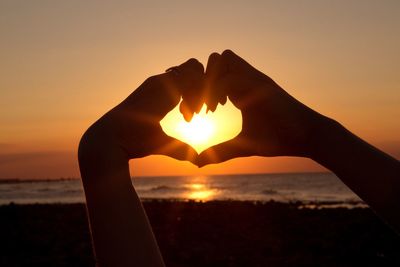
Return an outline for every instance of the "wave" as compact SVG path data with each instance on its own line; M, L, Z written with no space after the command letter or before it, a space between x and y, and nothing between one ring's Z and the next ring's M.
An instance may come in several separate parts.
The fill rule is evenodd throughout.
M274 195L278 194L278 191L271 189L264 189L266 190L262 190L261 193L261 194L268 195Z
M174 191L183 190L186 188L178 187L173 187L165 185L161 185L153 187L148 190L145 191L152 191L150 192L159 191Z

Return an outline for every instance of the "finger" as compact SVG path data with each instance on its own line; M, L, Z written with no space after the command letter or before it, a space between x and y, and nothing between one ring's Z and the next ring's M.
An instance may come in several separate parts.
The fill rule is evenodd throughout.
M213 53L209 56L208 60L205 75L205 89L206 93L205 97L205 101L207 105L207 110L211 110L213 112L215 111L218 104L219 95L220 93L217 87L213 86L215 80L217 80L220 75L221 61L221 55L217 53Z
M200 153L196 160L196 165L200 167L210 164L214 164L219 163L238 157L252 156L253 154L246 145L246 142L242 141L242 139L239 135L238 137L220 144L211 147L204 151Z
M232 64L234 60L237 56L230 50L226 50L221 54L220 63L219 78L215 81L217 81L221 79L227 79L227 75L235 73L235 71L232 65ZM230 88L222 87L217 87L219 88L217 96L217 100L221 105L225 104L227 100L228 90Z
M211 111L215 110L218 104L224 105L227 101L227 97L230 93L230 87L221 87L216 84L219 80L224 79L229 75L234 78L237 78L238 74L241 64L246 63L246 62L230 50L225 50L221 55L214 53L210 56L206 71L206 82L208 90L210 93L208 98L209 100L207 103ZM239 87L240 85L230 81L230 86Z
M170 79L174 80L175 89L176 89L183 95L187 95L192 94L192 91L197 92L200 88L201 90L204 77L204 68L202 64L197 60L192 58L180 65L172 67L166 70L166 74Z
M206 86L208 94L206 99L209 99L206 101L209 110L214 111L216 110L218 104L224 105L227 100L227 91L222 88L218 87L215 83L220 79L224 77L229 74L229 68L228 64L229 62L225 60L223 56L216 53L210 55L207 66L205 78L206 80Z
M181 113L184 117L185 120L189 122L192 118L194 114L194 112L190 107L190 106L187 101L182 101L180 104L179 109Z
M175 81L174 81L172 76L168 72L163 74L155 75L148 78L126 99L124 100L122 104L128 104L127 107L134 107L136 111L140 111L160 120L162 118L179 103L181 96L179 92L174 85Z
M194 112L198 113L202 106L203 102L202 98L203 94L202 92L203 88L204 76L204 67L198 60L194 59L189 59L189 60L177 67L176 68L178 72L179 84L179 90L182 96L182 100L180 108L181 113L185 116L185 120L189 121L192 117Z
M195 71L195 72L204 74L204 67L198 60L194 58L190 58L190 59L178 66L178 68L180 72L191 71Z
M237 67L244 64L249 65L250 67L252 66L243 59L232 51L233 50L227 49L222 52L221 56L223 63L227 66L227 70L228 72Z
M165 73L149 77L145 82L126 99L124 100L122 104L130 108L134 104L135 109L150 115L157 120L160 120L179 103L186 89L196 88L202 88L201 85L204 79L204 69L201 63L194 59L191 59L177 67L170 69Z
M154 152L154 154L164 155L183 161L189 161L195 164L195 160L197 159L198 154L192 147L187 144L169 136L163 134L161 138L159 139L162 139L162 144L157 147Z

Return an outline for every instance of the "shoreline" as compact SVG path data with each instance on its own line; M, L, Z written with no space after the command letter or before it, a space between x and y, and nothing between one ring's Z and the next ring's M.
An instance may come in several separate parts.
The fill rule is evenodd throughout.
M246 203L256 205L267 205L275 203L278 204L282 204L292 206L298 209L334 209L338 208L355 209L361 208L362 209L369 209L368 205L362 201L353 200L345 201L298 201L300 200L292 201L285 201L273 200L273 199L264 201L260 200L245 200L227 199L219 200L221 199L211 200L202 200L179 198L140 198L143 203L149 203L156 202L161 203L165 202L170 203L197 203L204 204L216 202L217 203L226 204L238 202L239 203ZM19 206L42 205L85 205L85 201L69 202L37 202L27 203L10 201L9 203L0 203L0 208L6 206Z
M212 176L202 177L184 176L165 178L156 177L138 178L131 180L140 198L148 202L148 199L160 199L170 201L177 200L182 201L195 200L212 201L216 200L223 201L229 200L248 201L281 201L287 203L298 201L307 202L310 206L321 207L317 202L323 202L331 208L333 203L337 206L359 206L363 204L360 198L332 174L294 174L280 175L282 174L247 176L239 175L233 176L229 175L216 177ZM7 204L11 202L24 204L33 203L84 203L85 199L83 186L80 180L63 179L65 180L27 181L8 181L8 183L0 183L0 204Z

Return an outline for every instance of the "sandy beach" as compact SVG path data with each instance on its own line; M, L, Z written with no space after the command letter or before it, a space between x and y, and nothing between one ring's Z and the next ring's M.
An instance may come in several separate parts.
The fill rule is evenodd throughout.
M167 266L171 267L188 266L400 266L400 238L367 208L299 209L301 203L287 204L273 202L263 203L221 201L201 203L197 202L147 201L144 205L154 230ZM95 266L90 242L90 237L86 219L84 204L14 205L0 206L0 237L1 243L0 266Z

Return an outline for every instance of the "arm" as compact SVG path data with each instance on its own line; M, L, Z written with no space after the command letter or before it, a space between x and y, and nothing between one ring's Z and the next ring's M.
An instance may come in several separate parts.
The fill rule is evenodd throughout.
M95 250L95 256L99 266L164 266L161 255L144 210L131 182L128 164L128 158L125 152L96 125L87 131L81 141L79 149L79 160L82 180L85 191L87 208L92 238Z
M166 155L181 160L193 161L197 153L186 144L166 135L162 130L159 121L180 102L181 96L185 96L186 88L196 89L204 75L202 66L197 60L190 60L175 68L175 72L169 72L155 76L149 78L124 101L106 114L91 126L81 139L78 152L80 169L85 193L90 226L96 259L99 266L110 266L115 267L124 266L165 266L144 210L131 182L128 164L129 159L143 157L154 154Z
M400 162L357 137L338 123L330 119L326 119L321 128L313 150L309 157L335 173L338 177L373 209L386 221L398 231L400 230Z
M214 53L210 55L206 71L206 82L211 90L211 94L206 100L207 105L214 111L218 103L224 103L227 96L242 111L243 125L242 131L236 138L208 149L200 154L198 158L198 165L203 166L207 164L222 162L236 157L251 156L294 156L311 158L332 171L383 218L396 229L400 231L400 199L400 162L363 141L348 131L338 123L316 112L293 98L271 79L228 49L221 54Z

